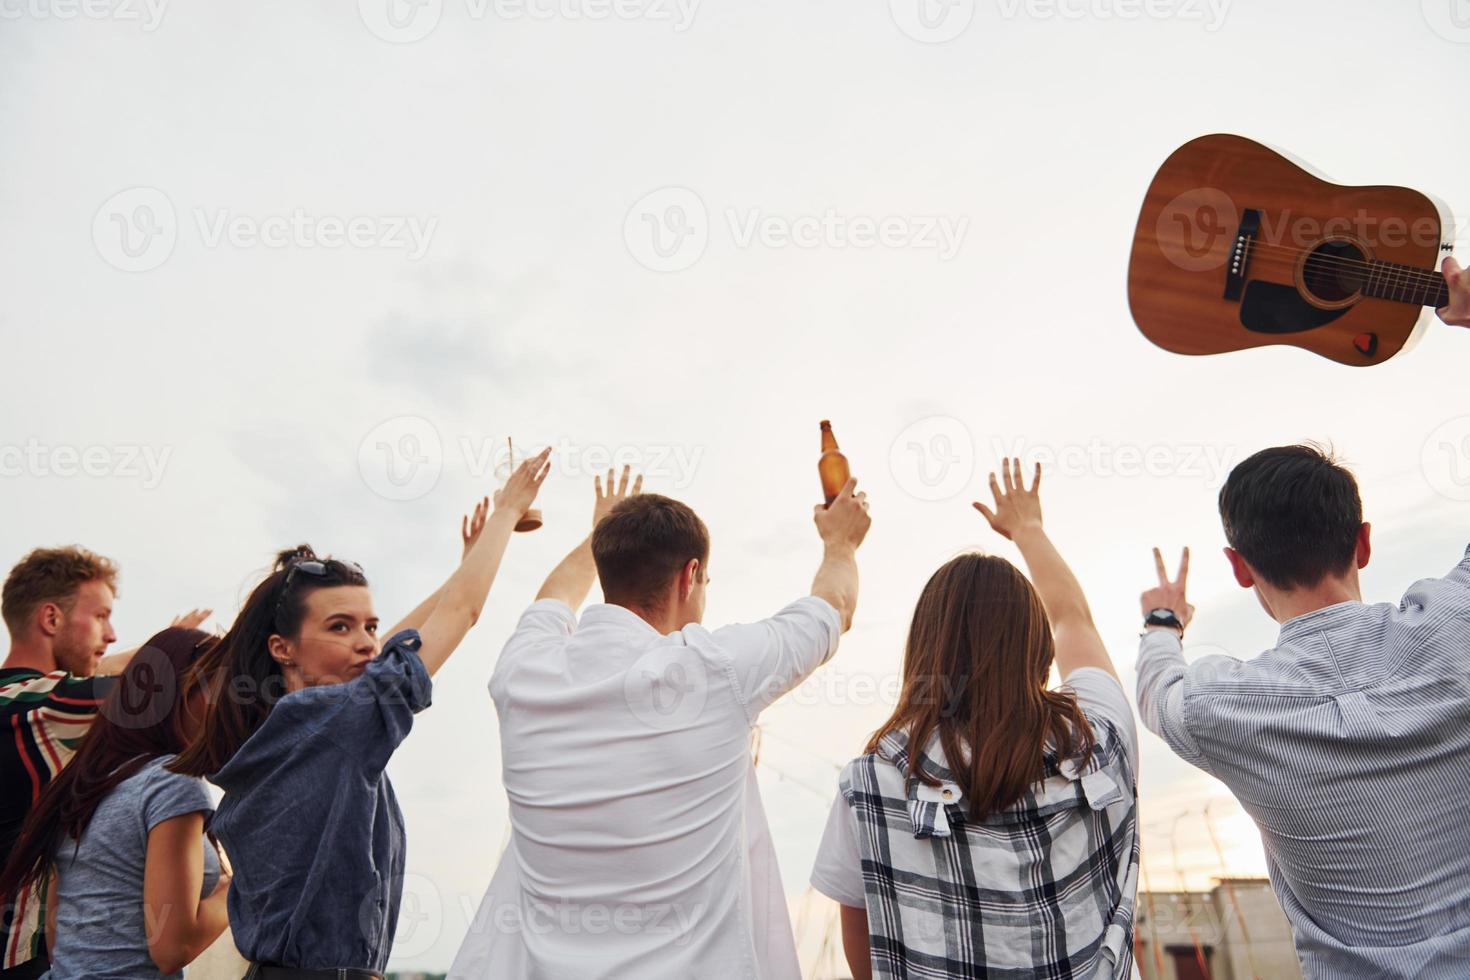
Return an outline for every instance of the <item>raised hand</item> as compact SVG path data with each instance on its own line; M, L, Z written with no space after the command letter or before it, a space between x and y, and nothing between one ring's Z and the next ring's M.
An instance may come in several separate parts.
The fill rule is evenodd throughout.
M197 629L212 613L212 609L201 609L195 608L186 613L174 617L170 625L171 627L187 629Z
M624 465L619 482L614 487L614 470L609 468L605 486L600 475L594 481L596 497L592 524L594 529L601 521L617 504L630 497L641 493L643 477L640 473L629 488L630 466Z
M496 512L504 511L518 519L524 516L534 502L537 494L550 469L548 462L552 448L548 447L540 453L524 461L512 474L505 484L493 494L494 508Z
M1183 625L1188 626L1195 610L1186 600L1186 587L1190 556L1188 547L1184 548L1176 580L1170 581L1160 549L1156 547L1153 551L1158 579L1158 585L1143 592L1141 596L1141 607L1145 617L1154 609L1171 609Z
M1445 323L1455 326L1470 327L1470 270L1463 269L1453 257L1446 257L1441 267L1449 289L1450 301L1448 305L1437 310L1437 314Z
M988 521L993 530L1012 541L1020 531L1042 527L1042 516L1039 494L1041 475L1041 463L1036 463L1032 486L1027 490L1021 472L1020 459L1003 459L1002 475L1003 489L994 472L990 474L989 481L995 505L993 510L977 500L972 504Z
M462 556L467 555L480 535L490 511L490 498L484 497L475 507L472 515L462 516L462 523L461 532L463 544L463 551Z
M871 525L866 492L856 492L856 478L850 478L830 505L815 505L814 518L820 536L827 545L843 545L856 549L863 541Z

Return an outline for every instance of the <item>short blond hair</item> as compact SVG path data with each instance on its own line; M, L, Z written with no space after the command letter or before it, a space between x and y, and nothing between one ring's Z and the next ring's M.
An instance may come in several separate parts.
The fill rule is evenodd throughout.
M12 634L20 632L38 607L47 602L54 602L69 611L81 586L92 581L102 581L116 594L117 565L110 559L78 546L39 548L32 551L10 570L0 594L0 614Z

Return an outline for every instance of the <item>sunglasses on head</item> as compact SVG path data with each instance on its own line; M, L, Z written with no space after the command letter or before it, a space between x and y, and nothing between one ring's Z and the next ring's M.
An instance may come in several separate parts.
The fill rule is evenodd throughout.
M355 562L336 559L299 558L291 560L289 564L276 606L275 614L278 620L284 604L284 599L288 595L297 572L316 577L323 577L328 574L329 566L334 564L350 570L360 576L364 575L362 567Z

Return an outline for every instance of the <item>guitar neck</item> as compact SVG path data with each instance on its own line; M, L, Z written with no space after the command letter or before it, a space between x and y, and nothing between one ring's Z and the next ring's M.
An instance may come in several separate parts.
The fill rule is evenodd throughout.
M1449 305L1448 287L1442 273L1428 269L1376 260L1370 264L1362 291L1367 296L1415 305L1429 306L1437 309Z

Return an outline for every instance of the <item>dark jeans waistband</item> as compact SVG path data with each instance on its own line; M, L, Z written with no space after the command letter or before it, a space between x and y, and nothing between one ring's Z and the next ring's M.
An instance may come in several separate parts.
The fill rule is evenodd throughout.
M384 974L373 970L350 968L310 969L277 966L265 964L252 964L243 980L384 980Z

